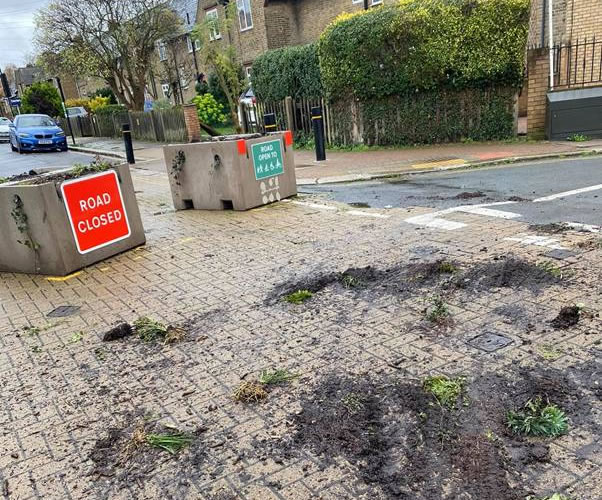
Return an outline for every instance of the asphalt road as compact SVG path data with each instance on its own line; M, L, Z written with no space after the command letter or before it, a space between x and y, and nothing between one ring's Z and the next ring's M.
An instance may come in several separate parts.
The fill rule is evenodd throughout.
M602 226L602 157L584 158L551 160L500 166L495 167L411 175L398 178L373 181L301 187L300 192L321 194L327 199L347 203L359 208L364 207L382 208L419 206L442 210L465 205L476 205L510 201L514 203L497 207L520 215L519 219L534 224L544 224L556 222L571 222ZM586 188L593 190L557 196L556 195ZM552 196L554 198L540 200Z
M21 155L12 152L8 143L1 142L0 145L0 177L6 177L27 172L33 169L69 167L78 163L89 164L94 158L92 155L73 152L50 152L28 153Z

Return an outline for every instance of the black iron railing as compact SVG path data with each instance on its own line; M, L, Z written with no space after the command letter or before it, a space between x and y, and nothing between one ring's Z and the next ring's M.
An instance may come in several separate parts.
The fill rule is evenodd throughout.
M597 85L602 85L602 41L592 37L570 43L558 45L554 47L554 89L559 89L578 88Z

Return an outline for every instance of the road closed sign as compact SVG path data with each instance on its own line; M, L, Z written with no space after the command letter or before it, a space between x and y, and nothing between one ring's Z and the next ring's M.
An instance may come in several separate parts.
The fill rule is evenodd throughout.
M63 197L78 251L82 254L85 254L114 243L129 237L131 232L116 171L111 170L106 172L64 182L61 187Z

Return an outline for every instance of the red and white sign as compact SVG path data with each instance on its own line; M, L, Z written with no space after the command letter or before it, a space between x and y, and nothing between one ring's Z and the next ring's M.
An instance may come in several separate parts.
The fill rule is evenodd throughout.
M131 235L130 227L122 196L116 171L111 170L102 173L64 182L61 188L68 215L79 253L85 254L127 238Z

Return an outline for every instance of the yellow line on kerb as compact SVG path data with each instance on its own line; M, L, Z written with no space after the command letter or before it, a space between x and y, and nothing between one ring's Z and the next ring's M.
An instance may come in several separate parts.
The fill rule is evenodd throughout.
M71 274L63 277L47 277L47 280L53 282L63 282L76 277L80 275L83 271L78 271L76 272Z
M412 168L419 169L424 169L442 167L449 166L462 165L467 163L466 160L460 159L452 159L450 160L434 161L430 162L411 164Z

